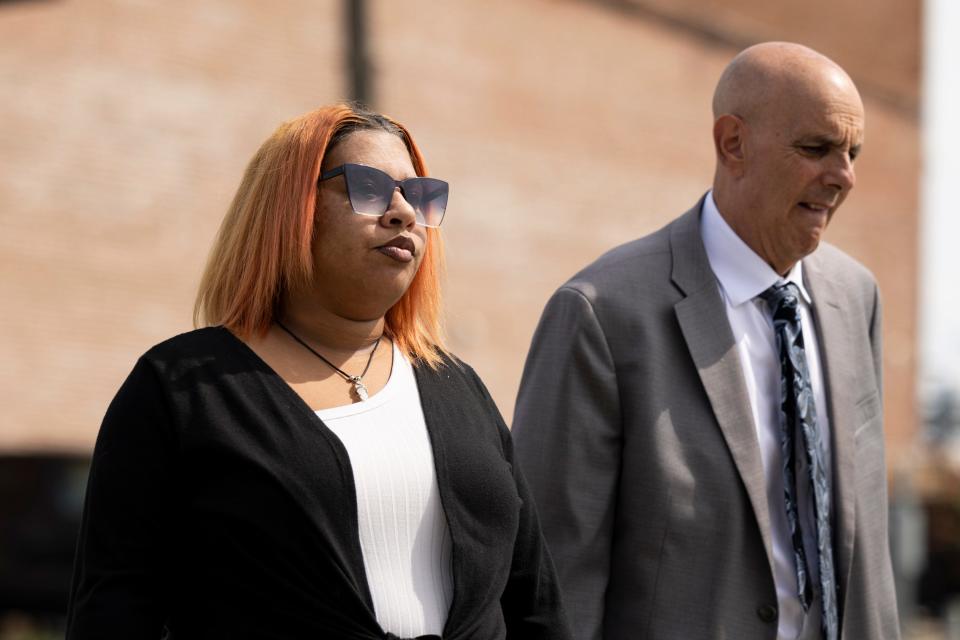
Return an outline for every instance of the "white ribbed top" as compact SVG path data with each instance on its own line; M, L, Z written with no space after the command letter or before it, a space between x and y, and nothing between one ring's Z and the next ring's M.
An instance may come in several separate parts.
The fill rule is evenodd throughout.
M366 401L317 411L317 415L340 439L348 452L356 485L359 535L367 578L377 619L384 631L403 637L442 633L453 594L450 539L446 520L439 497L432 451L412 367L394 344L392 372L386 386Z

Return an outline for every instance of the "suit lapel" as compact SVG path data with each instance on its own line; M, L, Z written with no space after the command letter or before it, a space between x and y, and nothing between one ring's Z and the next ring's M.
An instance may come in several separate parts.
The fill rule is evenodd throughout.
M675 310L685 342L694 362L719 426L744 485L756 518L768 559L772 566L772 548L764 471L748 394L738 353L715 276L710 268L700 233L701 201L671 226L672 280L686 297L675 305Z
M814 254L804 260L804 279L814 303L813 308L820 348L820 357L823 369L830 423L833 466L835 529L834 543L837 551L837 568L840 586L845 591L851 571L855 529L855 438L856 416L853 396L836 391L857 388L854 359L850 353L851 338L841 304L842 293L822 272L818 255ZM842 592L838 602L844 603Z

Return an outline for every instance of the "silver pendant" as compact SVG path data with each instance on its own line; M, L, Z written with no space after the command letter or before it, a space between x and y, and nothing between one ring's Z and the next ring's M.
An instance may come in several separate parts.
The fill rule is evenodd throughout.
M368 391L362 380L358 375L350 379L354 386L354 390L358 397L362 401L366 401L368 398Z

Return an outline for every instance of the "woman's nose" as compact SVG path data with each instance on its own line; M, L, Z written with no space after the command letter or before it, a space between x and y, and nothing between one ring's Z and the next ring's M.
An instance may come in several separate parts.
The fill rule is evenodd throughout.
M387 210L383 214L380 219L381 224L390 227L397 227L408 228L416 225L416 212L410 204L404 197L400 188L396 187Z

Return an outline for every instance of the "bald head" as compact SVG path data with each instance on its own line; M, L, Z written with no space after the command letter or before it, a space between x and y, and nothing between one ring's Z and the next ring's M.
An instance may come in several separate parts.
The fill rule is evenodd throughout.
M822 97L825 92L843 92L859 101L859 96L851 79L841 67L825 56L805 46L784 42L768 42L749 47L736 56L725 69L717 85L713 99L713 114L715 119L725 114L736 115L746 120L754 120L779 110L784 103L793 103L799 98Z
M752 46L735 57L723 72L713 98L714 127L713 135L717 157L713 196L721 214L743 241L781 275L799 260L815 250L829 221L855 184L854 162L863 141L864 118L862 101L850 77L833 61L806 47L791 43L773 42Z

